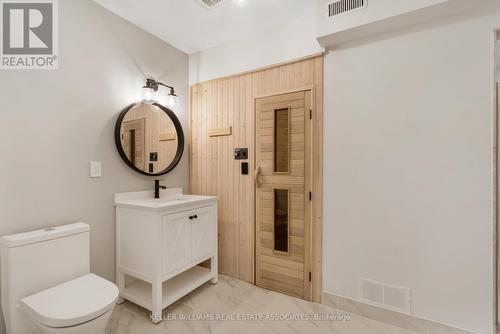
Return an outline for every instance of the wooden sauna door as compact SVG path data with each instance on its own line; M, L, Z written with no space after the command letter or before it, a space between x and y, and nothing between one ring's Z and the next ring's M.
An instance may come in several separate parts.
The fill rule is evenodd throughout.
M256 99L256 167L254 176L256 189L256 284L261 287L305 299L310 301L312 292L310 279L311 253L310 232L311 212L310 196L311 184L311 129L312 123L310 119L311 107L311 91L291 93Z

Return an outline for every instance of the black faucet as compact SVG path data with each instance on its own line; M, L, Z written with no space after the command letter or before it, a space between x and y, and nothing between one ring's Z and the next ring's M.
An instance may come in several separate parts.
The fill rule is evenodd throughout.
M159 199L160 197L160 189L167 189L167 187L165 186L161 186L159 182L164 180L155 180L155 187L154 192L155 199Z

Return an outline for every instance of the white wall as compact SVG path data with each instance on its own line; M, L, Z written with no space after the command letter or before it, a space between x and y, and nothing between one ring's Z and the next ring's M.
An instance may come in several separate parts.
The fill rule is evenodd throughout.
M244 72L284 62L318 53L325 50L316 41L315 8L313 4L308 11L304 12L304 16L295 22L279 26L271 31L232 42L190 55L189 60L190 84L207 81L212 79Z
M324 291L357 299L360 277L412 288L412 313L418 316L483 333L490 332L493 321L492 259L493 219L492 198L493 92L493 29L500 27L500 15L430 26L404 34L375 40L328 53L325 63L325 109L324 168L325 172L324 197Z
M0 235L8 234L77 221L85 221L91 225L91 271L114 281L115 261L115 232L113 194L117 192L153 189L153 178L141 176L132 171L121 161L114 144L114 125L120 110L139 97L144 78L151 75L176 87L181 103L177 112L187 133L188 73L188 57L182 53L88 0L59 1L60 31L60 56L59 69L54 71L0 71L0 158ZM164 177L167 186L188 187L188 154L186 150L182 161L172 173ZM89 179L88 163L92 160L103 161L103 178ZM0 334L4 331L0 316Z

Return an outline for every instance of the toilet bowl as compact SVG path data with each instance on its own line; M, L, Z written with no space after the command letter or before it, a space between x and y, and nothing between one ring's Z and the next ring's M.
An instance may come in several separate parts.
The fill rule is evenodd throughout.
M113 310L111 310L97 318L89 322L75 326L59 328L46 326L36 322L35 327L38 334L101 334L105 333L105 330L111 316Z
M89 274L24 298L20 301L20 307L41 334L85 334L104 333L119 293L117 287L112 283L93 274Z
M119 293L116 285L90 272L89 251L89 241L90 227L83 222L8 236L0 238L1 250L1 300L7 334L104 334Z

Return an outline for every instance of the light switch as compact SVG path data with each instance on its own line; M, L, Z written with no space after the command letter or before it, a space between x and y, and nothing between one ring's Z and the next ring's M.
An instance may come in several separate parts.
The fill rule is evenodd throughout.
M90 164L90 177L93 178L100 178L101 176L102 163L98 161L91 161Z

